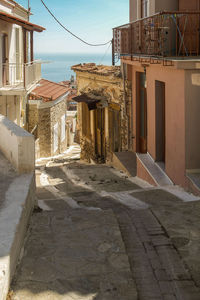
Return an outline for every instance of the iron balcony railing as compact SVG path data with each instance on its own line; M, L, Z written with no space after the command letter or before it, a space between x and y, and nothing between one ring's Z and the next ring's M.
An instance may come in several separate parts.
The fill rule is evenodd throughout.
M114 55L118 57L127 55L136 56L140 55L162 57L181 57L198 56L200 53L200 11L194 12L161 12L143 19L117 27L113 29L113 39Z
M39 61L35 61L25 64L9 63L0 64L0 88L16 88L16 87L28 89L29 88L35 83L41 79L41 62Z

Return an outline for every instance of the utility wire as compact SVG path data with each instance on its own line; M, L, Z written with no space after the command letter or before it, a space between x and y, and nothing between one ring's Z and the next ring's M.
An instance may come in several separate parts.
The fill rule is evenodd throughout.
M108 52L109 49L112 44L112 42L110 42L110 43L104 54L99 63L100 66L103 61L105 57Z
M49 13L62 28L76 38L87 45L92 46L104 46L110 43L111 41L111 40L105 43L99 44L92 44L87 42L73 33L64 26L55 16L50 10L44 2L43 0L41 0L41 1L43 5Z

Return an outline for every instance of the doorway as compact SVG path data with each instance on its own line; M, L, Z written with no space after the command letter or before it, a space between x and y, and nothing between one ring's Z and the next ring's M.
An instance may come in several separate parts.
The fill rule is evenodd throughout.
M156 161L165 163L165 137L166 136L165 129L165 83L160 81L155 80L155 91L156 111Z
M2 39L2 62L3 66L2 70L3 74L2 75L3 81L3 85L9 84L8 83L9 79L8 75L9 77L9 73L8 56L8 36L7 34L3 34Z
M137 121L137 146L136 148L138 153L147 153L147 102L146 81L146 74L143 72L136 72L136 85L137 89L136 94L136 101Z
M110 152L119 152L121 148L120 141L121 140L120 133L120 124L121 120L120 115L120 106L112 104L111 105L110 103L108 112L109 114L109 144Z
M95 125L96 131L96 149L96 153L98 157L99 158L103 161L105 158L105 108L98 107L96 110L96 127Z

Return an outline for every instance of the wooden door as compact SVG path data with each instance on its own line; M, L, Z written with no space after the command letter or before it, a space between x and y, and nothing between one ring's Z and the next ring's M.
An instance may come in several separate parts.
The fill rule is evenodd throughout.
M111 152L119 152L121 148L120 128L120 106L116 105L110 105L109 110L109 148Z
M9 78L9 72L8 55L8 38L7 34L3 34L2 39L2 62L3 66L2 70L3 74L2 73L3 77L2 75L3 81L3 85L4 85L8 84Z
M145 87L146 81L146 77L145 73L140 72L136 72L136 80L137 94L136 98L137 104L136 103L137 109L137 152L144 153L148 152L147 151L147 102L146 85Z
M105 157L105 109L103 108L97 108L96 113L96 152L97 156L103 160Z

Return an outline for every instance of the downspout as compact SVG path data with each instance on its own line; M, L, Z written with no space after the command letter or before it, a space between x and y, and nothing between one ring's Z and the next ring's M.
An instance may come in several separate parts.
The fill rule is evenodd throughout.
M126 71L124 65L124 63L122 63L122 74L123 82L124 100L124 104L125 110L124 114L127 119L128 123L128 127L127 142L127 146L129 149L129 135L130 135L129 131L129 127L130 127L128 114L127 107L127 96L126 85L125 81L126 75Z

